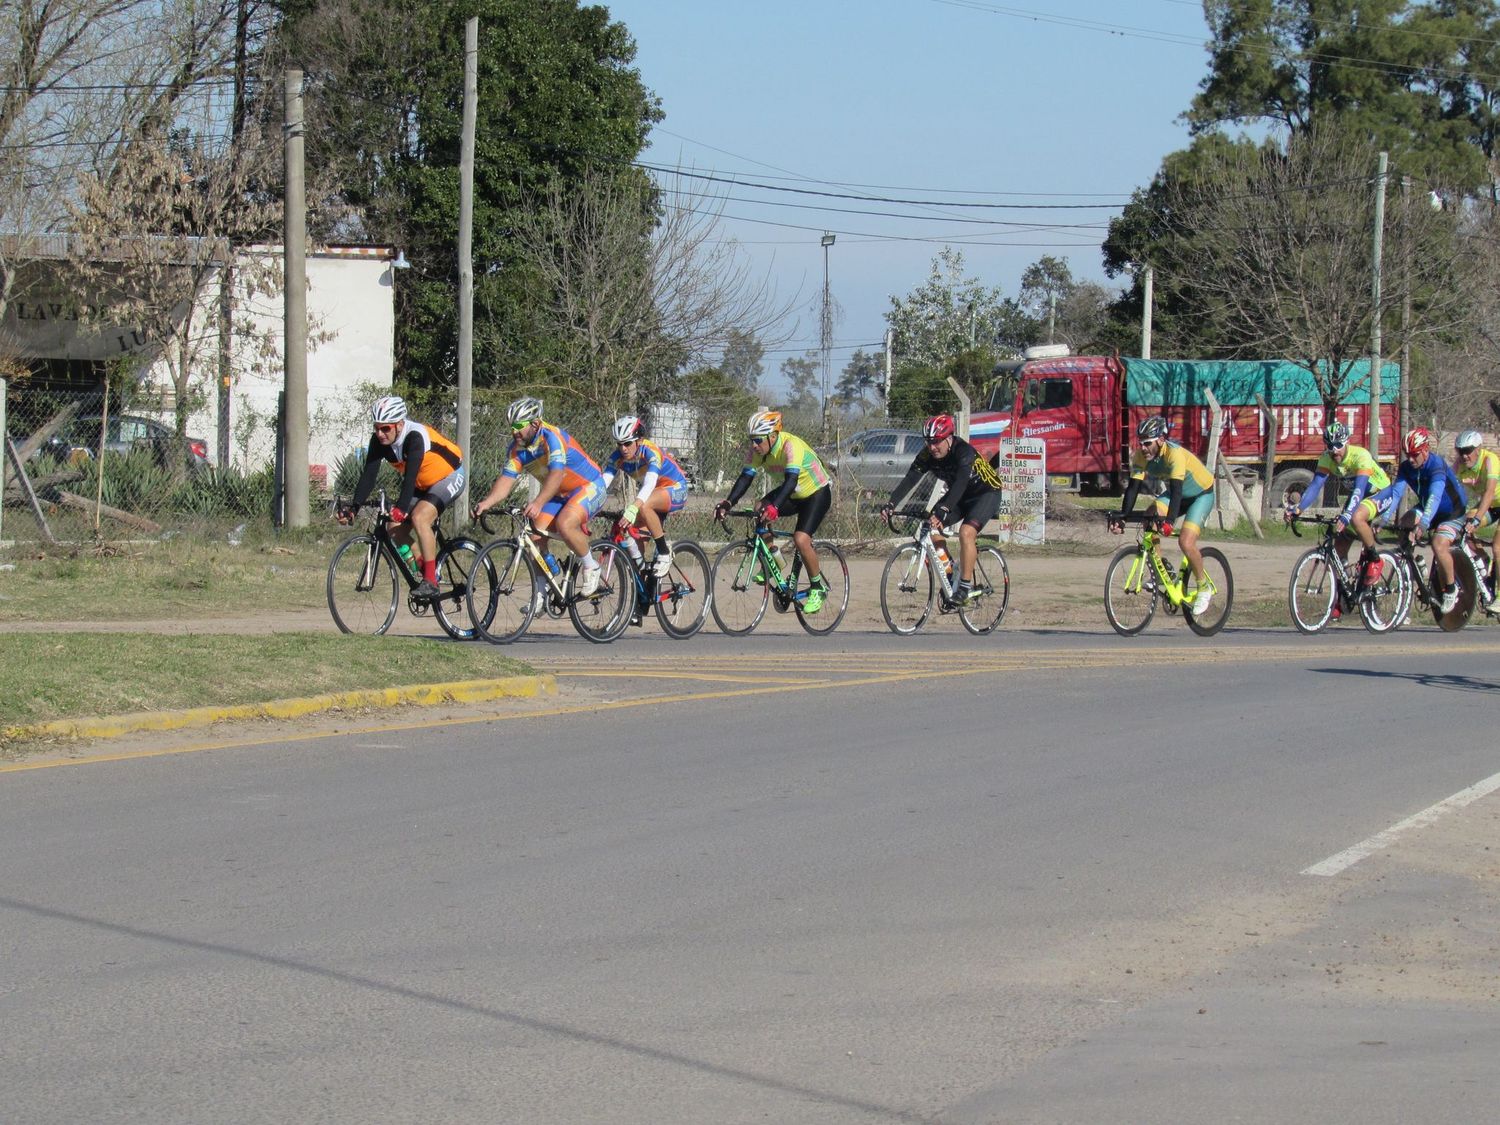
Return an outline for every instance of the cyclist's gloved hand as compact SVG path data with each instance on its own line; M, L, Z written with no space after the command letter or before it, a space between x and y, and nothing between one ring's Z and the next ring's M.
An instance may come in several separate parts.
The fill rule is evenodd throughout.
M633 502L623 510L621 517L621 522L626 525L633 524L639 511L639 505Z
M339 503L336 508L334 514L335 520L341 524L347 525L353 522L355 514L355 508L350 504Z
M392 523L402 523L406 521L408 517L408 513L398 506L391 508L389 516Z
M1283 522L1289 525L1294 521L1299 513L1297 507L1291 504L1286 504L1283 509Z
M932 518L940 525L947 525L950 517L950 510L941 504L933 509L932 514Z
M721 521L725 519L731 509L731 503L727 500L722 500L716 504L714 511L714 516L717 521Z
M1163 536L1170 537L1174 534L1174 529L1171 522L1164 520L1159 520L1158 525L1159 531Z
M771 522L775 520L779 517L779 509L773 504L767 503L760 506L760 513L763 519L767 522Z
M1342 533L1348 523L1348 518L1342 515L1335 520L1333 527L1335 534Z
M881 519L889 524L894 514L894 505L887 503L880 508L879 513Z
M1119 534L1123 533L1125 524L1124 517L1124 513L1117 512L1107 514L1107 526L1110 533Z

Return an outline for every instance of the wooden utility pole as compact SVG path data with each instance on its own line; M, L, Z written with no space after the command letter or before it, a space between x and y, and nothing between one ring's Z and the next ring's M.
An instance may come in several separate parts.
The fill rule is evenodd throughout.
M1382 343L1382 263L1386 181L1388 174L1388 154L1383 151L1378 154L1375 194L1372 257L1372 308L1370 398L1371 404L1368 429L1368 448L1372 456L1378 460L1379 454ZM1341 379L1343 372L1334 372L1334 376Z
M457 440L471 471L474 463L471 443L472 425L473 278L472 241L477 84L478 18L470 16L465 26L464 88L462 118L458 247L459 295L458 396ZM468 526L468 483L454 508L456 526Z

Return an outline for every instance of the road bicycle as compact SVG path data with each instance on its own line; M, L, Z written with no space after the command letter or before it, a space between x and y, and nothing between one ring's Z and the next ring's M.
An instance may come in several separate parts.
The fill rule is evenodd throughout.
M580 635L595 643L609 643L618 637L630 624L633 586L629 558L608 539L592 542L589 549L599 557L601 571L599 588L587 596L577 591L581 560L570 555L561 538L548 531L538 531L524 514L522 505L483 512L479 523L487 533L500 535L483 547L476 562L475 577L468 590L468 612L479 637L494 644L511 643L523 636L539 611L558 619L567 614ZM538 537L549 544L558 542L568 561L561 562L537 545Z
M880 592L882 613L889 628L899 635L912 635L923 627L936 605L940 614L956 613L968 633L986 636L999 625L1007 609L1010 584L1008 567L1002 552L988 540L981 543L977 552L970 598L961 604L952 600L958 578L953 561L940 554L927 512L913 509L891 512L886 522L894 533L907 534L896 523L911 524L912 541L898 545L886 560L882 575Z
M1338 516L1294 516L1290 526L1295 536L1301 537L1300 522L1323 526L1322 541L1299 557L1289 580L1288 599L1293 625L1302 633L1315 634L1327 627L1334 618L1335 607L1341 616L1351 614L1357 609L1366 629L1379 635L1400 626L1409 611L1412 588L1406 569L1395 551L1380 548L1377 556L1382 564L1380 577L1372 583L1366 581L1363 562L1349 563L1338 551L1336 527Z
M621 519L623 512L599 512L599 518L611 522L610 542L614 551L625 555L629 564L635 600L630 619L631 624L640 624L653 609L664 632L675 639L686 639L699 632L708 618L712 597L712 576L708 556L696 542L681 540L670 544L672 561L667 576L659 579L654 572L655 559L644 557L643 548L652 541L642 529ZM632 556L627 545L628 540L636 543L636 554Z
M1120 548L1111 559L1106 572L1105 605L1108 620L1117 633L1126 636L1138 634L1152 621L1159 599L1168 613L1181 612L1189 627L1200 636L1212 636L1224 627L1233 605L1233 576L1227 559L1216 547L1201 548L1205 577L1212 592L1212 601L1204 614L1193 613L1192 604L1200 590L1185 556L1175 575L1160 552L1166 521L1151 513L1128 514L1121 519L1118 513L1105 513L1108 521L1139 523L1141 528L1137 545Z
M1418 541L1410 528L1398 528L1397 556L1413 591L1407 606L1408 613L1416 605L1425 606L1431 613L1434 621L1443 631L1454 632L1463 629L1468 622L1479 599L1481 583L1475 569L1473 557L1465 545L1467 531L1461 533L1452 553L1458 598L1453 609L1444 614L1441 607L1441 576L1436 558L1427 559L1419 551L1430 548L1430 535Z
M439 525L433 526L439 548L436 563L439 594L431 600L417 598L414 592L422 580L418 556L412 555L410 564L404 562L392 535L386 494L382 489L377 500L363 505L376 508L370 530L351 535L336 548L327 572L326 593L328 606L338 628L346 634L383 635L394 622L398 607L400 582L405 581L407 592L406 605L413 616L424 617L430 608L443 631L456 640L471 640L476 632L467 605L468 584L480 557L480 542L470 537L447 538ZM335 511L351 509L340 498L335 498Z
M1476 608L1481 609L1487 616L1500 617L1500 604L1494 600L1497 577L1486 554L1476 544L1475 527L1466 524L1464 534L1456 546L1468 560L1476 578Z
M820 611L811 614L803 608L812 583L802 572L802 559L793 546L790 567L784 571L780 554L769 547L768 541L789 541L793 532L776 531L753 510L735 510L715 518L728 529L730 517L750 520L749 530L741 540L732 541L715 556L712 569L711 611L719 628L728 635L747 635L759 625L769 604L779 612L794 610L803 628L812 635L826 635L836 629L847 610L850 588L847 564L842 552L830 540L815 540L813 544L821 565L821 575L827 587Z

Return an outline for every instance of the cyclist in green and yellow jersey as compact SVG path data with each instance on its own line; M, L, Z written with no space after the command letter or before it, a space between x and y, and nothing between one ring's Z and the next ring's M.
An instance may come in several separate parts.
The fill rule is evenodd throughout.
M1350 443L1351 430L1344 422L1335 421L1325 427L1323 433L1325 452L1317 463L1314 476L1296 505L1288 504L1284 511L1284 522L1289 523L1316 500L1329 477L1334 477L1349 488L1349 496L1335 523L1336 545L1341 557L1346 559L1354 535L1363 545L1361 564L1365 585L1380 579L1383 567L1376 548L1374 524L1388 520L1394 513L1401 497L1393 495L1380 504L1370 495L1387 489L1390 484L1389 476L1366 448Z
M1168 440L1169 422L1163 415L1153 415L1143 420L1136 430L1141 445L1132 457L1131 474L1118 517L1111 520L1111 530L1123 531L1123 517L1133 510L1141 486L1148 474L1166 486L1156 499L1156 511L1166 522L1165 532L1171 535L1171 527L1181 518L1178 542L1194 573L1198 591L1193 601L1192 612L1201 616L1208 608L1216 589L1205 573L1198 541L1202 529L1214 507L1214 478L1197 457L1181 446Z
M1474 429L1459 434L1455 442L1455 468L1470 500L1466 518L1470 531L1471 542L1475 550L1483 550L1474 532L1495 525L1500 518L1500 508L1493 507L1496 500L1497 486L1500 482L1500 454L1482 447L1482 436ZM1496 594L1487 600L1485 608L1493 612L1500 609L1500 581L1496 581ZM1494 579L1495 560L1491 559L1491 578Z
M781 412L766 410L753 414L746 425L750 449L743 470L732 486L729 496L715 507L720 518L746 493L758 474L783 474L778 486L759 501L758 510L767 522L792 513L798 518L792 538L811 582L801 609L808 614L820 611L828 586L821 576L819 560L811 540L831 506L830 477L815 452L803 439L782 430Z

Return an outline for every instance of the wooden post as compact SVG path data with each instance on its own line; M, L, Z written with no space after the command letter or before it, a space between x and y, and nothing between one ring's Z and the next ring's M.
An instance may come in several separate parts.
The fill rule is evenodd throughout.
M1252 512L1249 504L1233 476L1231 468L1224 460L1219 449L1219 443L1221 408L1211 389L1205 389L1205 396L1211 409L1213 421L1213 430L1210 436L1209 461L1207 466L1217 482L1220 478L1225 480L1244 514L1251 524L1257 538L1265 539L1265 535L1256 514Z
M1261 498L1261 515L1263 519L1270 516L1269 506L1272 480L1274 476L1275 460L1275 452L1279 427L1274 413L1263 395L1257 394L1256 401L1265 424L1266 446L1263 474L1264 483Z
M14 442L9 436L4 435L5 447L17 479L46 542L55 546L58 542L51 531L39 502L28 478Z

